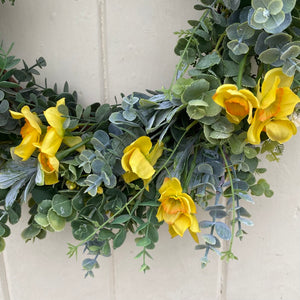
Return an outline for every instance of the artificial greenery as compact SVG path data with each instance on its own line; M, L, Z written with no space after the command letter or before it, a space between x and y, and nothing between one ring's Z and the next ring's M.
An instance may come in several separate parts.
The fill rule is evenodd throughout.
M89 256L82 263L87 275L93 276L93 270L99 266L98 256L109 256L112 250L121 247L129 232L136 234L137 255L142 261L141 270L146 271L149 267L147 260L159 238L158 229L166 221L171 237L182 236L187 228L197 244L195 249L202 250L201 265L206 266L212 251L225 260L236 259L233 249L235 239L244 237L248 226L253 225L250 212L244 207L246 202L253 203L256 196L272 197L273 193L263 175L267 171L260 167L260 159L278 160L283 151L283 144L296 133L299 97L300 7L296 1L266 0L241 1L237 0L204 0L194 8L199 12L199 20L189 20L192 29L177 31L179 38L174 50L179 59L170 87L161 90L123 95L119 104L112 105L95 103L85 108L77 102L77 92L70 92L67 82L62 91L35 83L40 69L47 65L41 57L30 67L11 55L12 46L7 51L2 43L0 51L0 169L0 251L6 246L4 240L10 233L10 225L18 222L21 216L21 207L29 206L30 220L21 235L26 241L45 238L48 233L63 230L67 222L71 224L73 236L79 242L74 245L69 244L69 257L83 249ZM230 245L224 251L220 250L222 245Z

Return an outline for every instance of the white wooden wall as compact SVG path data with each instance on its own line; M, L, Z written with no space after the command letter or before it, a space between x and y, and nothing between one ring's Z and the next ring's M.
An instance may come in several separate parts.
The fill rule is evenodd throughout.
M25 244L20 235L28 217L25 213L22 221L13 227L11 237L7 239L7 248L0 256L0 300L79 300L85 299L118 300L156 299L167 300L300 300L300 197L298 189L300 185L300 153L300 133L286 145L286 153L279 163L264 163L268 168L268 179L276 195L271 199L259 198L249 209L252 213L255 226L250 228L243 242L234 241L234 252L240 259L226 264L211 256L211 263L203 271L200 266L201 253L194 250L194 243L190 237L170 239L166 225L160 230L160 242L152 253L154 260L149 262L152 270L144 274L138 271L142 261L134 259L139 250L135 245L133 237L129 238L125 245L114 252L111 258L100 258L101 268L95 272L95 279L84 279L81 264L82 257L67 259L67 242L73 242L69 228L60 233L49 234L45 240ZM81 103L112 102L122 92L143 91L147 88L158 89L170 83L177 59L173 53L176 37L172 32L188 27L186 20L197 18L197 12L192 8L196 0L22 0L16 0L15 8L8 5L0 6L0 39L4 39L6 46L15 41L14 54L31 64L40 56L45 57L48 64L41 78L47 77L49 85L57 82L61 89L66 79L71 87L78 91Z

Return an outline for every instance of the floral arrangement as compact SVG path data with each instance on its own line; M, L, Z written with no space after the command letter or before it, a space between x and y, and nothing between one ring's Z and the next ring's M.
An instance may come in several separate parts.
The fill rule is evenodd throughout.
M12 46L7 50L1 45L0 62L0 251L5 248L5 239L10 233L9 224L16 224L21 216L21 206L29 206L30 219L21 236L27 241L45 238L48 233L63 230L67 222L71 224L73 236L79 242L75 245L69 244L69 256L75 255L80 247L89 255L82 264L88 275L93 276L93 269L98 267L98 256L110 256L111 248L120 248L129 232L136 234L135 242L140 249L135 257L142 259L141 271L149 270L147 259L159 238L158 229L164 223L168 224L171 237L183 236L188 230L197 250L202 250L201 266L207 265L212 250L225 260L236 259L233 250L234 239L243 239L247 226L253 225L250 214L244 206L245 202L253 202L253 195L270 197L274 194L262 174L267 171L259 165L261 158L276 161L283 152L283 144L297 133L300 71L300 5L294 0L254 0L250 1L230 0L204 0L194 7L199 13L199 20L188 21L192 29L176 32L179 38L175 50L179 60L170 87L159 90L122 96L122 101L113 105L96 103L84 108L77 101L77 93L70 91L66 82L63 92L58 92L56 84L53 88L37 84L35 77L39 75L38 69L46 66L45 59L39 58L31 68L23 61L23 67L18 67L20 60L11 55ZM220 251L222 244L228 245L228 249Z

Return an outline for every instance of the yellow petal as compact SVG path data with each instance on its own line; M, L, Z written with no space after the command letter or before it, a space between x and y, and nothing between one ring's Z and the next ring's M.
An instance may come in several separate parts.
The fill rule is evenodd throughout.
M135 173L131 172L127 172L121 176L123 177L123 178L126 183L130 183L131 182L138 179L139 178Z
M22 114L23 112L24 117L35 130L41 134L41 130L40 125L41 127L42 123L36 114L31 112L28 106L24 106L21 110Z
M158 221L158 222L162 222L163 220L163 209L161 205L160 205L157 212L156 217Z
M261 141L260 138L261 133L264 128L267 121L265 122L261 122L259 118L260 109L259 111L258 109L255 113L254 117L250 126L247 132L247 141L250 143L254 145L260 144Z
M190 234L196 243L199 243L199 241L198 237L196 233L191 231L190 227L189 230Z
M34 130L29 134L25 135L21 143L16 147L15 148L14 152L15 154L23 159L23 161L27 160L32 154L35 150L36 149L35 144L39 142L40 134Z
M62 142L63 138L59 135L57 133L55 129L49 126L46 134L41 144L40 149L41 152L45 153L50 156L55 156Z
M164 197L171 195L176 195L182 192L182 189L180 181L175 177L171 178L165 178L163 183L159 190L159 191L160 194L164 194Z
M135 150L135 148L131 148L130 150L126 151L122 157L121 162L122 167L124 170L124 171L128 172L132 172L131 165L130 167L129 161L132 154Z
M229 90L237 91L238 90L237 86L230 84L224 84L217 88L216 92L212 98L216 103L224 108L225 108L225 106L224 102L227 98L225 97L225 93Z
M295 105L300 102L300 98L288 88L279 88L277 91L277 98L279 98L280 105L280 109L278 113L276 114L276 118L282 118L291 115L294 111Z
M57 110L58 106L63 105L64 105L64 98L62 98L62 99L58 101L56 107L51 107L44 111L44 114L50 126L55 129L58 135L62 137L64 136L64 131L63 124L66 118L61 116L63 115Z
M160 141L158 141L155 145L153 149L151 151L148 157L147 157L151 165L154 166L161 155L162 155L163 151L164 144Z
M143 179L147 179L151 177L155 172L154 168L152 166L140 150L138 148L134 150L130 158L129 163L130 166L132 170L139 178Z
M173 225L169 225L169 232L171 236L171 238L173 238L177 236L178 235L173 228Z
M141 153L145 154L143 155L148 155L152 147L152 143L150 138L147 136L143 136L141 137L140 137L124 149L124 154L128 151L132 150L132 149L136 148L140 149Z
M197 219L195 215L191 215L191 225L189 229L190 229L190 231L195 233L200 232L199 224Z
M174 224L173 223L173 228L176 233L182 237L184 233L191 225L191 216L186 214L181 214L176 220Z
M290 139L297 131L296 127L293 122L292 122L286 118L287 119L281 119L279 120L275 119L269 122L266 126L266 132L268 136L271 140L276 141L280 143L284 143Z
M170 214L166 213L163 209L163 217L164 221L168 224L174 224L177 220L182 214L179 212L175 214Z
M10 113L13 119L19 119L24 118L24 115L22 113L18 112L16 112L9 110Z

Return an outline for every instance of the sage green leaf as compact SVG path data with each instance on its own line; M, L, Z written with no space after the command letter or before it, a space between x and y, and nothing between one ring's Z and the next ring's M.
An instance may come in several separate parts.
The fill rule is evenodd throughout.
M125 228L122 228L115 236L113 240L113 248L115 249L121 246L124 242L126 238L126 233L127 233Z
M208 234L202 234L202 236L206 243L207 243L211 245L215 245L216 243L216 237L212 236L214 235Z
M32 224L27 227L27 228L22 231L21 235L23 239L28 240L29 240L35 237L40 233L41 229L40 225Z
M227 133L216 131L212 131L210 134L210 138L215 139L225 139L229 138L232 134L233 133Z
M280 48L288 44L292 40L292 36L284 32L279 33L275 34L269 36L264 40L265 44L269 46L271 48Z
M52 206L52 201L50 200L43 200L38 206L38 212L43 214L47 214L49 210Z
M147 237L144 237L140 238L136 238L135 241L137 246L145 247L149 245L150 243L151 245L151 239Z
M51 208L48 212L47 216L49 223L50 226L56 231L60 231L64 229L66 221L65 218L64 218L60 216L52 209Z
M256 149L252 147L248 146L245 146L244 149L244 153L247 158L251 159L257 156L258 153Z
M38 213L34 216L35 223L36 222L38 224L43 227L47 227L49 224L49 222L46 214Z
M191 100L201 99L202 95L209 90L209 83L208 81L204 79L200 79L195 81L189 86L186 88L182 96L182 102L185 103L186 103Z
M248 25L248 22L245 22L238 25L236 31L237 31L237 35L239 40L247 40L254 36L255 30Z
M285 60L293 58L295 58L300 55L300 47L297 45L293 45L290 47L285 51L282 54L280 58L281 60Z
M228 41L227 45L230 50L236 55L240 55L248 53L249 49L249 46L248 48L247 44L239 42L238 40L233 40L229 42Z
M232 133L234 130L234 124L233 124L225 117L221 117L210 127L216 131L218 131L224 133Z
M5 241L1 236L0 238L0 252L2 252L5 248Z
M214 50L211 54L207 54L206 56L200 58L199 62L197 63L196 68L203 70L203 69L207 69L211 67L220 63L221 59L220 55L215 51Z
M283 4L282 11L285 13L290 13L292 11L296 4L296 0L285 0L284 2L283 0Z
M69 217L72 213L72 205L71 200L69 200L66 196L58 194L57 194L53 197L52 201L52 205L53 209L59 216L64 217Z
M275 15L279 13L282 10L283 6L283 1L281 0L271 0L268 5L268 10L271 15ZM289 2L287 1L286 1L284 2Z
M205 115L205 109L203 107L195 105L191 105L189 101L186 112L191 119L197 120L203 118Z
M71 222L72 230L73 235L75 239L80 240L84 240L93 235L93 233L95 233L94 227L90 224L80 220L75 220Z
M279 49L275 48L271 48L264 51L259 55L259 59L265 64L271 64L280 59L281 51Z
M216 222L215 225L215 229L218 236L224 240L230 240L231 238L231 231L230 229L225 223L221 222Z
M281 12L275 15L270 15L270 16L266 22L264 23L264 27L267 32L271 32L272 33L275 28L279 26L284 22L285 18L285 14L282 10Z
M115 218L111 223L112 224L123 224L130 220L131 219L131 215L129 215L125 214L127 215L122 215Z
M159 238L159 236L157 228L151 224L150 224L148 228L148 236L150 240L154 243L158 242Z

